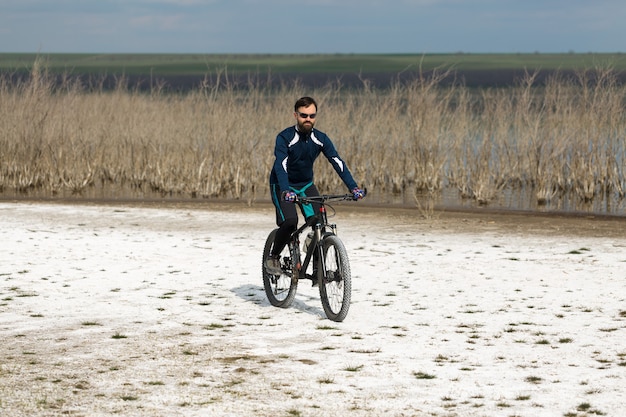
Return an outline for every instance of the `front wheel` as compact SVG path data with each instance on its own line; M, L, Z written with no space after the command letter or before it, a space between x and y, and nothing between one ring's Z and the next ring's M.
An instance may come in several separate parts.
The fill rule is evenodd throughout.
M333 321L340 322L344 320L347 315L350 306L351 296L351 272L347 252L341 240L335 235L329 235L324 238L322 243L323 257L323 263L318 267L320 296L323 308L328 318Z
M271 305L277 307L286 308L290 306L295 298L297 287L297 279L293 278L291 257L289 253L288 245L284 248L280 255L280 259L282 271L280 275L275 275L268 272L266 267L265 262L269 255L278 229L276 229L271 232L266 240L263 253L262 268L263 283L266 295Z

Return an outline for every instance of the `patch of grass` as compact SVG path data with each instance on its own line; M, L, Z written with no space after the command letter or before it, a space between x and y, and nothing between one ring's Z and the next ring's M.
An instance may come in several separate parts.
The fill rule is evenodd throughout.
M418 372L413 372L413 374L416 378L417 379L435 379L436 377L435 375L420 371L416 371Z
M365 365L352 365L347 367L343 369L348 372L357 372L361 370L364 366Z
M591 250L587 248L583 248L572 250L567 253L570 254L584 254L582 253L587 252Z
M441 363L446 362L450 359L448 357L441 354L440 354L436 356L434 360L437 363Z
M149 381L145 383L146 385L155 386L162 386L166 384L162 381Z
M329 376L325 376L327 377L322 377L317 380L318 383L323 384L333 384L334 382L334 378Z
M618 328L600 328L599 331L604 332L613 332L618 330Z
M526 382L534 384L539 384L544 381L543 380L541 377L535 376L529 376L525 378L525 380Z
M461 312L461 313L466 314L470 314L483 313L484 311L485 310L475 309L467 309L462 311Z
M84 390L89 389L90 386L88 382L86 381L78 381L78 382L74 384L74 388L80 390Z
M379 353L381 352L380 348L374 348L370 349L350 349L349 352L352 353L361 353L368 354L375 353Z
M174 291L170 291L165 293L159 297L157 298L164 299L171 299L172 297L172 296L176 295L176 292Z
M138 399L138 397L137 396L129 395L122 395L120 398L124 401L137 401Z
M15 296L18 297L22 298L31 297L36 297L40 295L34 292L20 292Z
M605 415L607 414L603 412L592 407L592 405L586 402L579 404L576 408L577 411L584 412L589 414L600 415Z
M234 363L241 360L245 360L249 361L251 360L255 360L256 358L255 356L247 355L237 355L239 356L234 356L224 357L220 359L225 363ZM289 357L284 355L283 359L287 359Z

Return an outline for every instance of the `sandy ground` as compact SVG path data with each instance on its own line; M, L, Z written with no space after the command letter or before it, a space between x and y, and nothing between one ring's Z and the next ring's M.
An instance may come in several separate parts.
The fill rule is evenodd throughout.
M626 411L626 220L443 212L424 220L413 210L383 211L346 204L337 207L336 223L350 256L353 280L352 307L343 324L325 319L317 289L301 283L295 304L288 310L271 307L265 297L259 272L264 238L273 227L273 213L268 206L205 204L156 206L144 205L35 203L0 201L0 416L548 416L623 415Z

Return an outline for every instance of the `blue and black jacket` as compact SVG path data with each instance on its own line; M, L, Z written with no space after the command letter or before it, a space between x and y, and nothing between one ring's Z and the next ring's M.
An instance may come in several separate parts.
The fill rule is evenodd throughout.
M270 185L273 189L278 184L279 193L293 189L298 190L312 183L314 179L313 164L321 152L326 157L349 190L356 189L357 185L345 162L341 159L329 137L321 131L314 129L308 134L298 131L297 126L292 126L279 133L276 139L275 150L275 161L270 176Z

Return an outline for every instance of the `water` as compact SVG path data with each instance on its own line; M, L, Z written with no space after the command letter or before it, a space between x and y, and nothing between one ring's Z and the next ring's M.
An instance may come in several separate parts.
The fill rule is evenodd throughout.
M400 194L385 193L378 195L374 192L368 192L368 199L372 202L379 205L386 204L394 206L409 207L426 210L430 207L442 210L449 209L473 211L488 209L501 211L570 214L582 214L612 216L626 216L626 199L621 199L615 196L598 197L591 201L585 201L574 195L555 196L544 204L539 204L532 189L504 190L500 191L494 199L485 204L480 204L475 199L462 198L456 188L450 187L434 194L409 192Z
M539 213L574 214L582 214L603 216L626 217L626 199L614 195L598 196L591 201L585 201L578 197L570 194L554 197L545 204L538 204L532 189L501 190L488 204L480 204L475 199L463 198L455 187L449 187L435 193L416 193L411 191L403 193L380 192L375 189L368 189L367 198L360 204L406 208L412 208L416 210L459 210L470 211L487 209L501 211ZM106 202L188 202L231 201L236 200L253 203L270 201L269 194L259 194L254 199L245 195L239 198L232 196L217 199L205 198L194 198L185 195L165 194L110 185L89 187L78 194L65 190L54 193L47 191L30 191L26 193L6 191L0 193L0 200L28 200ZM333 190L328 193L340 192L343 190Z

